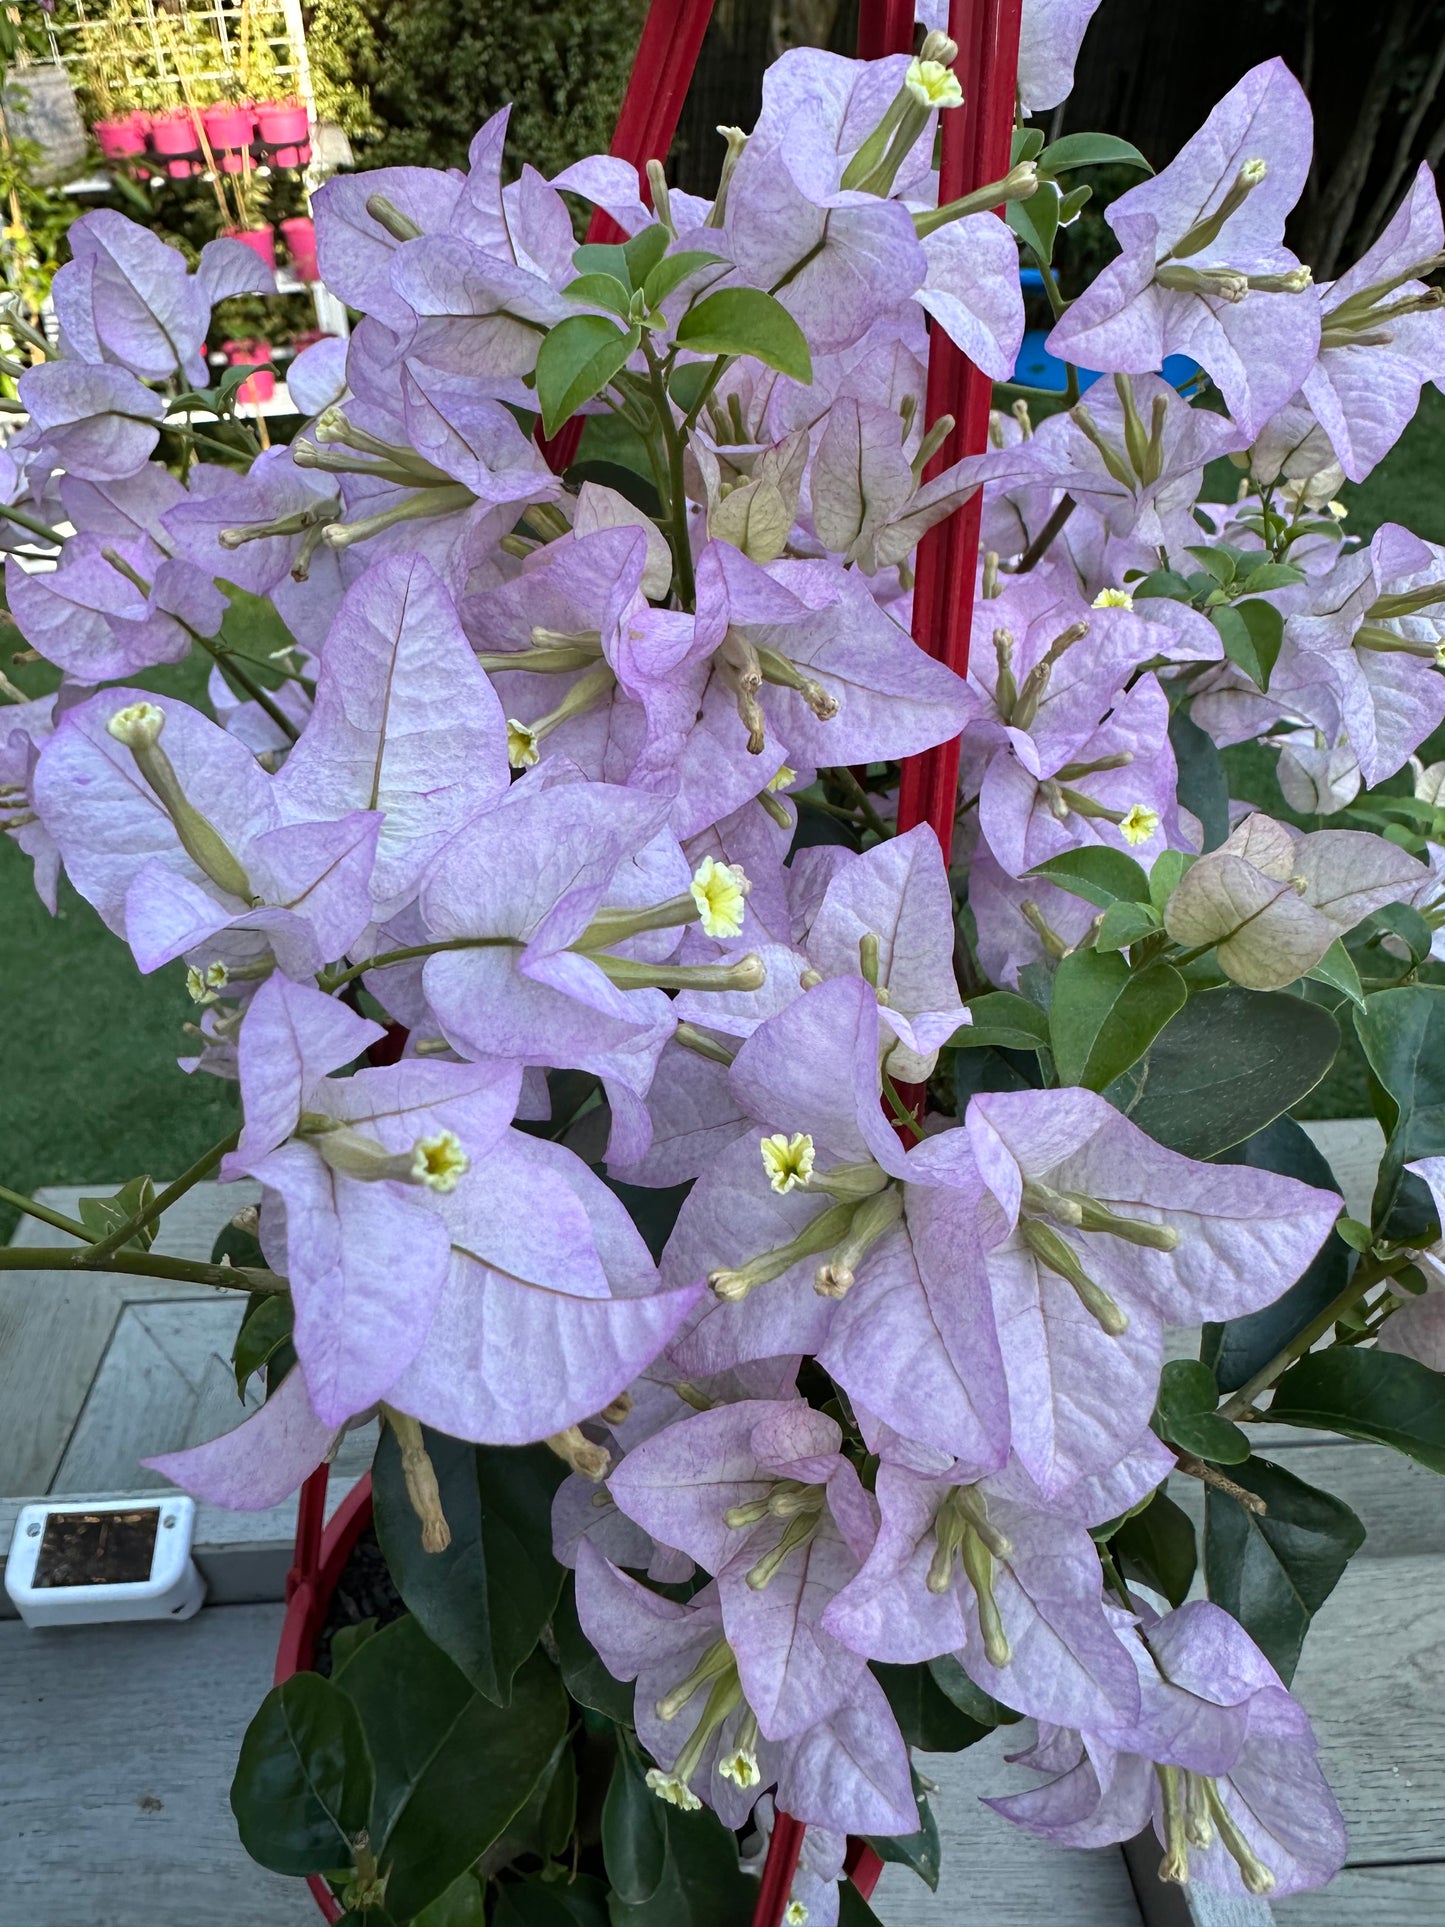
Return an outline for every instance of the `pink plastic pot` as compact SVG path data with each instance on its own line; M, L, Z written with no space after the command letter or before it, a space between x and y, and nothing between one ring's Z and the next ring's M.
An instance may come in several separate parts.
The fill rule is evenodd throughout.
M113 121L97 121L92 129L103 159L109 161L125 161L131 157L145 152L148 117L139 112L133 112Z
M284 244L298 279L308 284L318 280L316 237L313 219L308 216L299 216L281 221L280 228Z
M257 338L239 341L227 341L222 345L230 367L255 366L270 362L270 344ZM241 402L259 403L271 400L275 391L275 377L272 369L267 367L242 383L238 391L238 397Z
M275 262L274 228L268 223L248 230L227 230L226 238L238 241L252 251L268 269L274 270Z
M204 162L201 156L201 128L198 120L188 109L174 109L153 119L149 131L149 139L152 150L163 161L166 174L172 179L187 179L204 171Z
M274 165L285 167L303 167L310 161L310 150L308 113L304 104L296 101L258 103L256 114L260 139L270 151L269 158Z
M251 104L218 103L204 110L202 117L207 140L221 170L229 175L242 172L246 164L245 155L254 138L255 110Z

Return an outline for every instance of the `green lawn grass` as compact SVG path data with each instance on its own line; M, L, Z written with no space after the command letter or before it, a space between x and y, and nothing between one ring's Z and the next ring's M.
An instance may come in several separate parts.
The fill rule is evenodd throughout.
M63 883L58 917L53 922L33 893L29 863L7 838L0 837L0 1183L23 1193L46 1183L117 1183L140 1172L172 1177L235 1124L235 1087L207 1075L189 1076L173 1065L187 1043L181 1026L193 1016L179 965L142 979L121 942L105 930L92 910ZM1364 485L1343 488L1351 532L1368 536L1384 521L1397 519L1428 539L1445 543L1445 399L1427 388L1419 414L1385 464ZM1335 1071L1300 1110L1306 1116L1355 1115L1367 1110L1363 1063L1350 1035ZM1281 813L1269 753L1245 747L1228 755L1233 793ZM196 700L204 683L203 668L192 664L136 680ZM48 686L43 666L13 672L32 695ZM0 1236L9 1235L15 1213L0 1204ZM1233 493L1230 476L1221 475L1213 493Z

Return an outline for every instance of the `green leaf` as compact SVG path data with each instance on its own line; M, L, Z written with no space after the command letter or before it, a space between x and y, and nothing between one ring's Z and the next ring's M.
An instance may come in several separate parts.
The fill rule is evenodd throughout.
M1143 1080L1124 1108L1133 1121L1158 1142L1195 1159L1209 1158L1256 1133L1293 1106L1319 1083L1334 1062L1340 1032L1329 1013L1304 1000L1281 992L1255 993L1232 985L1195 994L1159 1034L1148 1052Z
M105 1198L82 1198L76 1206L80 1219L92 1236L92 1242L98 1242L122 1227L138 1212L147 1208L155 1201L155 1187L149 1176L140 1176L130 1180L113 1195ZM152 1223L131 1236L119 1249L128 1252L144 1252L150 1249L155 1234L156 1222Z
M623 245L585 243L574 249L572 260L579 274L598 273L606 274L623 285L630 293L633 287L627 256Z
M438 1896L501 1835L548 1767L568 1720L568 1702L557 1672L538 1653L516 1674L510 1706L502 1710L481 1696L441 1649L429 1640L415 1615L407 1615L376 1634L351 1658L337 1685L356 1705L378 1771L368 1831L379 1862L391 1868L386 1905L400 1918L406 1918Z
M511 1882L500 1888L491 1927L609 1927L607 1892L602 1882L583 1873L563 1879L542 1877Z
M1341 991L1344 996L1361 1010L1365 1010L1365 1000L1358 973L1342 939L1336 938L1316 965L1306 973L1307 977Z
M361 1621L337 1628L331 1639L331 1666L330 1677L334 1683L342 1671L356 1653L378 1630L378 1623L375 1617L369 1617Z
M1445 989L1418 984L1375 992L1368 997L1365 1012L1355 1014L1355 1028L1370 1067L1388 1099L1384 1123L1388 1139L1376 1191L1374 1220L1382 1225L1400 1190L1404 1164L1445 1153Z
M622 245L622 253L627 264L630 289L642 289L649 275L655 271L665 255L673 237L667 228L659 221L642 229Z
M1222 639L1226 656L1249 677L1261 691L1267 690L1283 639L1283 617L1275 605L1259 600L1248 600L1232 604L1224 604L1212 610L1211 618Z
M1163 1366L1155 1416L1156 1426L1163 1438L1201 1459L1222 1464L1239 1464L1249 1456L1249 1444L1242 1430L1217 1414L1218 1390L1212 1371L1200 1360L1178 1359L1169 1361Z
M266 687L275 688L286 680L276 661L298 647L296 639L268 599L222 581L228 604L216 641L221 653L242 657Z
M253 1293L234 1342L232 1358L238 1395L243 1397L250 1378L261 1369L291 1340L295 1307L288 1293Z
M302 1876L351 1865L351 1839L367 1827L374 1786L373 1761L355 1708L339 1688L315 1673L300 1673L270 1691L245 1733L229 1797L242 1842L255 1861L277 1873Z
M1065 135L1044 148L1038 157L1040 169L1055 174L1079 167L1106 164L1123 164L1135 166L1150 175L1154 170L1139 150L1126 140L1104 133L1079 132Z
M1197 1565L1196 1537L1192 1519L1160 1488L1140 1511L1129 1516L1110 1537L1109 1543L1122 1576L1159 1591L1175 1608L1183 1603L1190 1591Z
M839 1898L838 1927L884 1927L882 1922L851 1880L845 1879L840 1885Z
M625 364L640 338L638 329L622 329L602 315L576 315L557 323L543 339L537 358L536 385L545 434L550 437L584 403L598 395Z
M396 1435L389 1425L383 1431L372 1473L377 1538L400 1595L427 1633L485 1698L505 1705L513 1676L534 1648L558 1601L565 1573L550 1551L551 1498L566 1472L560 1460L543 1445L518 1448L475 1446L428 1430L424 1432L452 1542L440 1554L423 1550L420 1523L407 1496Z
M1061 1084L1102 1091L1142 1057L1162 1028L1184 1006L1188 993L1183 979L1173 967L1159 962L1134 972L1120 953L1079 949L1062 958L1056 973L1049 1019L1050 1040Z
M1155 859L1149 874L1150 903L1153 908L1162 912L1178 883L1196 859L1193 854L1175 850L1165 850Z
M1043 129L1029 127L1023 128L1015 127L1012 134L1010 166L1016 166L1022 162L1037 158L1043 147L1046 139Z
M957 1752L979 1742L993 1729L963 1711L941 1690L926 1664L894 1665L874 1662L872 1669L883 1687L906 1743L925 1752Z
M1058 218L1060 227L1065 226L1072 222L1093 197L1093 188L1087 182L1076 186L1062 196L1059 206Z
M1430 955L1434 933L1419 911L1405 903L1386 905L1375 912L1351 935L1352 947L1375 955L1383 966L1388 958L1388 974L1394 978L1400 975L1400 960L1383 949L1377 939L1387 934L1403 943L1409 954L1409 965L1417 969Z
M1226 1392L1239 1389L1342 1291L1352 1268L1351 1253L1338 1237L1329 1236L1304 1273L1278 1298L1260 1310L1222 1324L1206 1324L1199 1354L1214 1372L1219 1387ZM1329 1165L1299 1123L1283 1115L1261 1131L1224 1154L1225 1161L1289 1176L1322 1191L1340 1189Z
M409 1927L486 1927L484 1891L475 1875L469 1871L460 1876L435 1900L414 1917Z
M1192 601L1192 591L1186 578L1176 571L1166 570L1156 570L1140 577L1132 585L1131 592L1136 600L1153 598L1172 599L1187 602Z
M1012 1049L1035 1050L1049 1046L1048 1016L1027 999L1010 992L990 992L971 1000L968 1006L971 1022L960 1027L948 1040L948 1047L963 1049L1001 1046Z
M1178 769L1177 801L1198 817L1203 827L1205 852L1217 848L1230 832L1228 784L1220 754L1212 739L1192 721L1187 704L1174 709L1169 722L1169 738Z
M569 1573L551 1620L551 1628L564 1681L571 1696L581 1704L625 1726L632 1722L635 1696L632 1684L617 1680L607 1669L582 1631L576 1610L574 1583Z
M612 1927L737 1927L751 1919L757 1896L757 1882L741 1870L735 1836L708 1810L685 1813L651 1796L661 1811L668 1846L661 1882L648 1900L640 1904L627 1903L614 1891L608 1902Z
M1016 1723L1022 1716L996 1700L977 1686L951 1653L926 1661L929 1674L947 1699L978 1724L991 1728L998 1725Z
M1255 567L1246 575L1242 587L1247 594L1258 594L1296 585L1306 580L1305 572L1294 565L1284 563L1266 562Z
M1256 1515L1226 1493L1208 1486L1205 1499L1205 1575L1209 1597L1240 1621L1287 1684L1292 1677L1309 1624L1364 1541L1366 1529L1344 1502L1307 1484L1267 1460L1251 1457L1229 1476L1265 1502L1266 1512Z
M711 265L724 265L721 257L702 250L684 250L661 261L647 276L643 284L644 300L649 310L656 310L689 275Z
M1218 585L1227 587L1233 583L1237 572L1237 562L1235 552L1226 547L1191 546L1185 550Z
M1279 1381L1268 1414L1270 1421L1324 1429L1390 1446L1435 1471L1445 1473L1445 1376L1399 1353L1349 1348L1311 1354L1299 1360Z
M562 290L563 294L580 303L605 307L626 321L630 321L630 290L609 274L590 273L578 277Z
M629 1906L642 1906L657 1893L666 1870L668 1840L664 1819L665 1803L646 1786L644 1765L629 1733L619 1732L617 1757L602 1810L602 1848L607 1876L615 1894Z
M506 1829L489 1850L489 1862L494 1865L508 1864L525 1853L546 1862L564 1854L574 1827L576 1814L577 1772L569 1734L565 1732L526 1803L508 1823Z
M1058 887L1102 909L1116 901L1149 902L1149 879L1140 865L1123 851L1100 845L1091 845L1080 849L1067 851L1035 867L1028 875L1043 877Z
M912 1771L913 1789L921 1824L918 1832L905 1836L864 1836L882 1861L909 1866L933 1892L937 1891L941 1868L941 1847L936 1819L927 1798L926 1785L914 1767Z
M812 366L808 345L797 323L774 297L760 290L741 287L722 290L704 297L686 312L675 331L678 344L698 354L750 355L800 383L811 384Z
M1041 178L1038 190L1025 201L1008 202L1005 211L1008 224L1037 257L1041 266L1050 267L1059 223L1060 193L1055 184L1047 178Z
M1160 926L1160 916L1153 906L1122 901L1111 904L1105 912L1103 921L1096 932L1093 947L1098 952L1116 951L1130 946L1155 933Z
M984 1092L1040 1089L1039 1066L1037 1056L1026 1057L1014 1050L989 1047L981 1050L959 1050L953 1058L953 1085L957 1115L962 1116L971 1097ZM1032 1065L1033 1077L1025 1074L1025 1064Z

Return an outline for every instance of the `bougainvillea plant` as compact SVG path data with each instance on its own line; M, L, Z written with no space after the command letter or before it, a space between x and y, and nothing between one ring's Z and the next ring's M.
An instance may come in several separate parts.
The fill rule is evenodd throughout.
M0 812L52 907L61 868L147 973L180 960L195 1009L187 1071L233 1080L240 1124L163 1194L138 1178L83 1226L74 1252L7 1250L4 1263L147 1271L157 1217L202 1176L239 1188L216 1261L169 1271L249 1295L235 1358L252 1410L225 1437L150 1463L212 1504L271 1506L379 1414L375 1525L402 1613L336 1636L329 1670L278 1686L248 1731L232 1796L245 1845L269 1868L328 1879L352 1919L384 1923L738 1922L777 1814L808 1827L786 1920L830 1927L848 1835L937 1878L937 1833L909 1749L959 1748L1019 1719L1017 1775L972 1823L1089 1848L1156 1828L1166 1877L1261 1896L1323 1885L1343 1864L1346 1832L1289 1681L1309 1619L1363 1538L1350 1510L1251 1451L1260 1417L1380 1439L1445 1472L1444 987L1445 764L1412 760L1445 715L1445 551L1393 525L1354 541L1334 495L1384 457L1445 362L1441 212L1427 171L1362 262L1323 288L1282 242L1311 154L1308 102L1277 60L1248 73L1162 173L1117 141L1030 126L1063 97L1091 0L1029 9L1012 171L961 202L938 206L935 128L962 95L936 24L912 59L786 53L705 202L607 157L505 180L503 113L477 134L466 173L400 167L331 180L315 201L322 274L359 320L291 371L302 431L264 453L197 361L212 303L256 282L255 259L223 240L196 269L117 214L82 217L54 291L63 344L19 377L28 424L0 455L12 617L62 684L0 713ZM1007 384L1023 332L1020 241L1058 313L1049 346L1071 365L1061 413L1002 387L987 452L933 473L946 425L923 418L930 329ZM1354 1026L1388 1138L1370 1223L1344 1215L1337 1181L1292 1116ZM919 538L982 488L979 601L966 680L924 654L906 627ZM1119 254L1070 301L1052 259L1098 160L1134 162L1140 181L1108 208ZM962 737L954 844L896 824L899 760ZM1290 820L1230 800L1218 746L1266 744ZM537 446L580 410L594 438L561 476ZM167 693L166 667L210 656L208 710ZM604 208L626 243L577 246L574 212ZM1205 1557L1169 1475L1203 1484ZM1238 500L1201 502L1203 468L1227 456Z

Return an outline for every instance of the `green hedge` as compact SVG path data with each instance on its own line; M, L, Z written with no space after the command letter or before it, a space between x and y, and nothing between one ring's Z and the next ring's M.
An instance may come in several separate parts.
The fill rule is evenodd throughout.
M505 0L315 0L307 35L321 116L340 122L351 137L359 165L465 165L468 142L482 122L508 101L515 103L508 140L514 168L524 159L549 175L589 152L607 150L646 8L644 0L567 0L564 6L538 8Z

